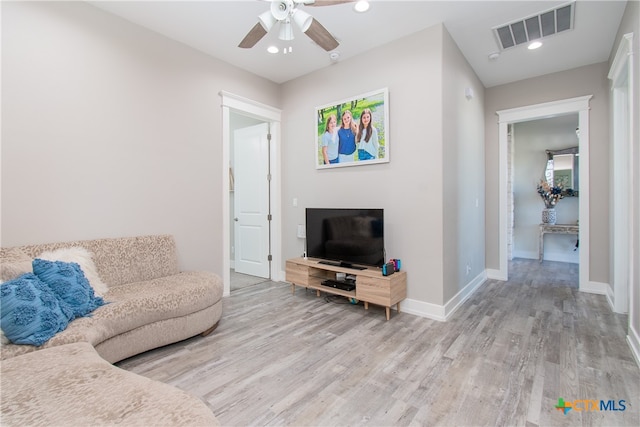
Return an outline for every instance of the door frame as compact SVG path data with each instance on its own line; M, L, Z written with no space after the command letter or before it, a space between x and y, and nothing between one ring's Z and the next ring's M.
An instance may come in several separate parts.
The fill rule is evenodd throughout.
M500 280L508 280L508 235L510 224L507 205L508 169L508 130L509 124L546 118L558 115L578 113L579 136L579 150L580 154L579 167L580 192L579 201L579 238L580 242L579 269L579 289L583 291L606 294L606 290L590 282L589 261L589 159L589 101L593 95L584 96L498 111L496 113L499 118L499 251L499 271L488 272L488 277Z
M620 190L611 193L613 198L610 203L611 229L610 282L607 297L614 311L620 313L629 313L634 302L634 292L632 284L634 279L633 261L634 257L633 237L638 225L633 219L634 187L636 171L634 171L633 122L635 115L633 99L633 49L632 45L633 33L629 33L622 36L607 77L610 81L612 132L611 169L612 187Z
M272 216L271 227L271 253L272 257L271 266L271 280L277 281L281 280L280 274L282 258L281 241L282 230L281 217L281 155L280 128L282 111L274 107L224 91L220 91L222 114L222 157L221 162L222 184L222 243L223 269L222 274L224 290L222 296L230 296L230 270L231 266L230 235L231 220L230 215L230 185L229 172L231 133L230 116L232 112L242 115L255 118L269 123L271 135L270 153L271 165L271 212Z

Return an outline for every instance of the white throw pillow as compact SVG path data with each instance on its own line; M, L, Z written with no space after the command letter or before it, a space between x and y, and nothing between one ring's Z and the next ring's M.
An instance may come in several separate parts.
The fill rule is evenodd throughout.
M85 248L81 247L71 247L69 248L62 248L52 251L44 252L38 256L38 258L51 261L75 262L79 265L94 291L95 295L102 297L108 292L108 287L101 279L98 274L97 269L92 259L91 253Z
M32 258L28 256L19 248L14 247L12 248L0 248L0 281L6 281L14 279L25 273L29 273L32 272Z

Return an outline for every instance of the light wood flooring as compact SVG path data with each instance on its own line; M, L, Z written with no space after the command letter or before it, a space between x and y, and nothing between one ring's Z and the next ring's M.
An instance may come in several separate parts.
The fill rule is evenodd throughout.
M612 313L604 296L582 293L577 290L577 265L533 260L514 260L510 265L510 281L489 280L445 323L393 311L391 320L386 322L383 308L372 306L366 312L362 305L340 304L345 298L327 300L299 287L292 296L290 284L266 282L234 291L224 302L223 316L216 331L206 337L197 337L122 361L119 367L177 386L205 401L224 426L266 425L381 426L600 426L640 426L640 373L625 340L627 316ZM560 397L567 401L582 399L626 401L626 411L569 411L566 415L554 408ZM411 275L412 287L420 279Z
M232 292L246 287L255 285L270 280L265 278L239 273L237 273L234 269L230 269L230 291Z

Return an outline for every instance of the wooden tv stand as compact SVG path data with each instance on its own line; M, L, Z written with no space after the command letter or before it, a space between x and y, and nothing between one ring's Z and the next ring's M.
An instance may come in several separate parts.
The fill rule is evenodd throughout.
M388 276L383 276L380 268L369 268L362 270L319 263L319 259L294 258L286 261L286 281L292 283L292 293L295 293L295 285L316 290L317 296L322 292L344 296L348 298L353 298L363 301L365 309L368 309L368 303L384 306L386 310L386 319L390 320L390 309L394 304L400 313L400 301L406 298L406 272L400 271ZM336 279L336 273L343 273L356 277L356 289L352 292L321 285L325 279Z

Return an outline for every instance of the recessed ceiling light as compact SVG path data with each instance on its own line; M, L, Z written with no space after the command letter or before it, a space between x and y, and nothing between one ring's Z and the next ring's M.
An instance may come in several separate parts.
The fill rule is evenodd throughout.
M368 1L364 0L358 0L354 6L354 9L355 11L360 13L365 12L369 9L370 6Z
M267 49L268 52L274 54L279 52L279 48L276 46L272 46L274 45L270 46Z
M535 41L528 45L528 49L531 50L537 49L542 46L542 43L538 41Z

